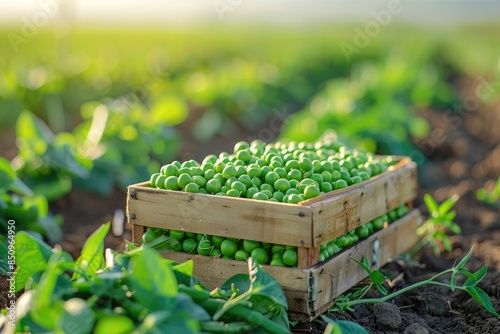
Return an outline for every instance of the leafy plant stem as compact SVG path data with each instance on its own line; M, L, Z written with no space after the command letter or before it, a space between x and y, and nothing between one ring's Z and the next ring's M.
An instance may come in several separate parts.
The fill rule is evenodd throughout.
M452 273L455 270L452 268L439 273L428 279L411 285L387 295L380 298L372 298L360 299L344 302L342 302L342 305L337 305L344 309L360 304L370 303L373 304L384 302L393 298L406 292L427 284L433 284L448 287L451 285L439 282L435 282L434 280L446 274ZM458 289L465 290L464 288L460 287L455 287Z

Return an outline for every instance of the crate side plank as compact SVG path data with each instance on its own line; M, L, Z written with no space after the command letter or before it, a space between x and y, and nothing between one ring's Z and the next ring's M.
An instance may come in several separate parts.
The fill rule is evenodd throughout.
M416 164L409 157L401 156L396 156L398 162L394 165L389 167L388 170L356 185L322 194L316 197L303 201L299 202L298 205L306 206L312 204L326 200L331 198L335 198L343 194L360 185L376 182L378 179L387 177L394 173L409 166L412 168L416 168Z
M315 238L314 245L320 245L347 233L365 223L374 219L379 216L384 214L402 204L410 202L416 198L418 190L415 164L412 162L406 164L394 171L374 180L369 180L362 183L357 187L348 188L337 196L324 199L323 201L310 204L313 212L313 231Z
M142 242L142 237L146 230L146 227L144 226L132 224L132 242L137 244L141 242Z
M193 260L194 264L194 275L200 277L205 284L204 278L208 276L212 281L219 280L225 281L230 277L242 273L248 273L248 262L216 258L195 254L190 254L182 252L166 251L160 251L163 257L178 262L183 262L189 260ZM308 269L304 270L266 265L262 265L265 271L274 277L279 277L282 288L290 290L304 290L305 282L310 273ZM210 288L214 289L217 285L207 282L206 285Z
M319 247L307 248L299 247L297 250L298 262L297 266L301 269L305 269L310 268L317 263L319 259L320 249Z
M229 278L237 274L248 273L248 263L240 261L220 259L194 254L189 254L181 252L165 251L160 251L163 257L178 262L184 262L188 260L193 260L194 264L194 275L198 277L208 288L213 289L221 286ZM295 269L264 265L265 271L278 280L286 295L290 311L301 313L307 313L307 302L309 294L307 288L307 280L310 275L310 270L305 270Z
M317 276L317 292L315 309L319 310L324 309L326 305L332 306L334 299L356 284L367 276L366 272L350 258L361 260L365 255L371 263L373 254L374 243L378 241L378 261L380 267L387 263L389 258L400 254L406 251L416 244L419 239L416 232L417 228L420 223L420 215L418 210L413 210L412 212L386 228L380 231L335 257L333 261L329 261L324 264L311 269L314 276Z
M262 241L277 244L283 244L301 247L312 247L311 208L292 205L280 205L270 202L246 200L241 199L161 190L138 186L129 186L129 194L135 193L133 198L129 195L127 208L130 223L144 226L187 231L197 233Z

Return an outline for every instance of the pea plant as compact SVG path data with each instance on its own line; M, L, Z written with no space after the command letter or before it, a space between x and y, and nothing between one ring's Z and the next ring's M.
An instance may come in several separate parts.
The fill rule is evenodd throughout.
M451 268L436 274L430 278L408 286L402 289L389 294L386 288L382 285L386 279L382 273L376 269L371 271L368 259L364 256L361 262L353 259L366 271L370 279L370 283L365 287L354 292L350 292L337 298L335 304L329 311L337 312L354 311L353 306L361 304L374 304L384 302L404 293L427 284L449 287L452 291L459 290L466 292L475 300L487 311L496 317L500 317L494 308L489 297L486 292L476 285L487 275L488 266L486 264L473 274L465 267L472 255L474 249L471 249L467 255L456 265ZM383 296L379 298L364 298L365 294L375 285ZM447 275L451 275L449 283L443 283L437 279ZM457 284L461 277L467 277L461 285Z
M499 177L496 182L494 188L490 191L484 188L480 188L477 192L476 194L476 198L480 201L490 206L500 208L500 177Z
M62 236L60 226L63 220L58 216L54 216L49 213L48 203L45 197L38 195L33 195L32 191L19 179L10 164L8 160L0 157L0 274L4 275L11 271L7 261L8 257L6 244L8 235L10 230L15 232L25 230L34 235L46 238L52 242L56 242L60 240Z
M177 263L163 258L153 249L142 246L120 254L104 247L104 239L111 225L107 223L94 232L84 244L80 257L75 261L65 252L58 248L52 249L40 240L23 231L16 234L17 260L16 291L25 290L16 305L17 317L15 332L93 333L101 334L114 332L133 333L285 333L290 332L287 314L287 304L282 287L251 258L248 262L249 274L239 274L229 279L219 288L209 291L193 274L193 262Z
M126 103L117 100L106 100L105 104L95 101L82 105L82 115L83 121L70 132L53 133L43 121L30 112L24 110L17 119L17 143L19 150L18 156L13 160L13 164L20 178L32 188L35 194L43 195L50 201L56 200L66 195L75 187L101 195L109 195L115 185L124 188L129 185L146 179L152 171L159 168L159 162L169 159L176 155L180 146L179 136L173 128L152 122L147 111L143 106L136 102Z
M414 254L424 246L427 244L431 245L436 256L440 254L442 246L446 252L451 252L452 248L450 239L446 232L452 232L456 234L461 234L461 227L453 221L456 216L456 210L451 210L459 198L455 195L440 204L429 194L424 194L424 201L429 212L430 216L417 230L418 235L422 237L420 241L410 252L410 254Z
M43 121L30 112L24 110L18 117L16 126L17 144L19 151L12 163L19 177L38 195L42 195L50 201L55 200L67 194L72 189L72 180L79 178L88 178L93 161L79 152L75 144L76 140L71 134L67 133L54 134Z

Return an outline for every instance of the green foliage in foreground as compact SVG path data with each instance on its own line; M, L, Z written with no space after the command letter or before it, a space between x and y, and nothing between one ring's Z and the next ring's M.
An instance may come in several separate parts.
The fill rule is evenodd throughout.
M452 291L461 290L468 293L475 300L487 311L496 317L500 317L494 308L490 299L484 290L477 286L487 273L488 266L485 265L475 272L471 272L465 267L472 254L473 249L456 265L451 268L438 273L426 280L421 281L389 294L386 288L382 285L386 279L382 273L377 269L371 270L367 257L363 257L362 262L352 259L365 270L370 279L370 284L354 292L350 292L337 298L335 304L329 311L336 312L354 311L353 306L360 304L374 304L386 301L406 292L427 284L431 284L450 288ZM383 296L379 298L363 298L366 294L375 285ZM451 274L449 283L444 283L438 280L440 277ZM463 277L467 278L458 286L459 281Z
M25 292L17 301L17 331L65 333L94 333L109 334L114 332L157 333L289 333L289 325L286 311L287 303L281 286L252 259L248 260L249 274L239 274L231 278L219 288L212 291L205 288L193 275L193 261L180 264L164 259L153 249L141 247L127 253L120 254L108 249L104 250L104 239L109 229L109 223L99 228L86 242L78 259L74 262L68 254L57 248L53 249L27 233L19 232L16 237L18 272L16 276L16 290L25 288Z
M358 324L354 322L342 320L334 320L322 314L321 319L328 323L325 329L324 334L368 334L368 332L365 328Z

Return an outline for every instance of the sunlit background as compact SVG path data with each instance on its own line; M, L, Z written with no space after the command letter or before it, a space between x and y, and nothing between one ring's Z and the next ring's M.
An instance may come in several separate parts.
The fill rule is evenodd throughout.
M407 155L418 163L423 188L432 190L440 200L456 192L473 201L479 189L487 193L492 190L499 173L500 149L499 144L500 53L499 4L493 1L474 2L470 1L272 1L219 0L209 1L78 1L66 0L14 1L0 0L0 152L12 165L26 185L49 201L51 210L64 216L65 243L72 244L116 208L123 208L125 186L146 180L164 164L173 160L201 159L207 154L230 150L236 141L290 139L309 142L331 132L345 143L377 153ZM56 226L48 222L38 231L55 241L62 237ZM491 226L497 218L488 216L477 223ZM78 227L88 220L89 228L83 231Z

